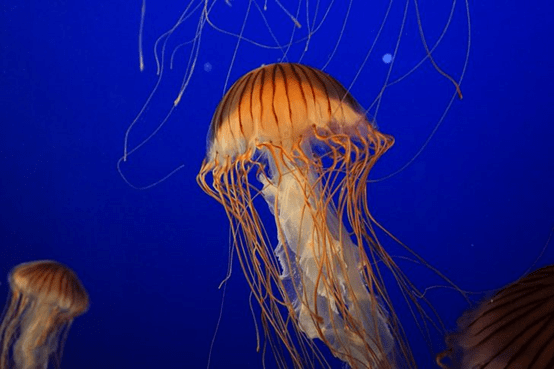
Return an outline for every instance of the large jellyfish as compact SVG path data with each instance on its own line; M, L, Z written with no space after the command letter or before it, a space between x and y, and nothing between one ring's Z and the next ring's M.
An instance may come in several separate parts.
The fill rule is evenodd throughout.
M379 242L375 233L375 222L370 214L366 193L368 175L375 163L393 144L393 138L378 131L356 101L340 83L324 72L301 64L284 63L264 66L246 74L233 85L221 101L213 117L208 135L207 154L197 179L202 189L223 205L230 221L237 255L253 294L261 308L261 322L279 365L289 367L283 352L288 352L294 367L312 367L317 363L328 365L313 340L321 339L335 356L354 368L385 368L415 365L384 285L381 265L385 266L398 282L404 293L410 296L409 283ZM275 218L278 244L273 246L254 202L260 192ZM211 172L214 181L209 185L206 176Z
M80 281L73 271L67 267L54 261L37 261L21 264L14 268L10 274L9 280L12 293L0 330L1 351L0 358L0 369L14 368L21 369L44 369L48 367L49 360L53 359L59 366L63 349L63 345L70 327L74 318L84 313L88 308L88 296Z
M436 357L440 368L485 368L489 369L520 368L546 369L554 367L554 265L549 265L534 272L509 285L481 304L477 309L465 313L458 321L459 332L447 336L448 349Z

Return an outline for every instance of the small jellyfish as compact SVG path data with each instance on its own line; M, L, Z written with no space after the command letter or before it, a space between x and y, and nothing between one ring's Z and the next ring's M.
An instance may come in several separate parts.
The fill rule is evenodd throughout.
M448 349L437 356L437 363L442 368L474 368L497 369L506 368L531 369L545 369L554 367L554 265L550 265L536 271L499 291L496 295L484 301L476 310L467 312L458 320L459 332L448 335L446 339Z
M58 367L61 360L64 342L74 318L84 313L88 308L89 303L86 291L75 273L67 267L54 261L45 260L20 264L14 268L10 274L9 279L11 290L11 297L0 328L1 351L0 356L0 369L14 368L21 369L46 369L50 360L54 360Z

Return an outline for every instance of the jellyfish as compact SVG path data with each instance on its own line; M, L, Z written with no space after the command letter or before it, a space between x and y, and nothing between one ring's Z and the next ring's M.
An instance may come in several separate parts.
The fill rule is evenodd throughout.
M394 143L393 137L380 132L351 94L333 77L309 66L292 63L279 63L260 67L248 73L235 82L220 102L213 117L207 139L207 153L197 178L198 183L205 192L222 204L230 221L236 253L252 292L260 307L262 327L279 366L289 367L287 359L296 367L312 367L317 363L329 366L315 342L318 338L329 348L332 354L353 368L382 368L414 366L412 356L384 285L381 265L391 272L406 296L411 296L413 288L377 239L375 221L370 213L366 191L369 173L376 162ZM255 204L260 193L272 213L276 224L277 240L269 235ZM210 172L212 177L211 186L206 178Z
M65 340L74 318L84 313L88 308L88 296L83 286L75 273L67 267L55 261L46 260L20 264L13 269L9 277L11 296L0 329L1 350L0 357L0 369L14 368L21 369L28 369L47 368L49 360L53 359L59 366Z
M549 265L534 272L509 285L484 302L475 310L464 313L458 322L459 332L447 336L448 349L437 356L437 362L441 368L484 368L489 369L512 368L524 369L529 368L538 369L554 367L554 265Z

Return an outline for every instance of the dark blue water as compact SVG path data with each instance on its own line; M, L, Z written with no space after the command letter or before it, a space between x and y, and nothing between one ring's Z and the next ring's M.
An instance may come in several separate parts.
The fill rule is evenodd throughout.
M199 189L194 179L205 153L205 139L211 116L222 95L238 39L205 26L194 72L180 104L159 133L121 166L129 181L140 187L157 181L181 165L185 167L162 183L142 192L127 186L116 170L117 160L122 156L124 133L143 106L157 80L153 49L156 39L175 23L186 5L176 1L147 2L143 36L145 71L139 71L138 40L142 2L115 1L105 2L3 2L0 13L0 275L5 277L13 266L29 260L56 259L77 271L90 295L90 312L76 320L68 337L62 368L205 368L223 294L217 287L226 275L228 256L228 224L223 208ZM524 4L510 0L499 6L476 1L470 7L472 44L467 69L461 86L463 100L455 99L441 126L418 158L399 174L369 186L373 214L385 227L465 291L483 291L498 288L524 274L541 253L554 224L554 103L553 5L547 0ZM372 178L380 178L401 168L418 152L436 125L455 91L452 83L436 71L428 60L413 74L387 89L378 108L371 109L381 130L396 137L396 145L376 166ZM311 42L302 62L321 68L332 57L325 70L349 87L380 26L387 5L355 0L336 54L332 53L346 16L345 1L335 7ZM248 303L248 288L237 264L228 286L220 328L212 355L212 368L261 368L261 354L256 352L255 328ZM138 144L162 121L178 93L193 46L189 43L176 50L173 70L169 70L169 56L178 45L193 39L198 11L175 32L167 45L164 75L160 88L129 136L130 148ZM364 107L370 107L382 86L389 67L381 58L395 50L404 4L395 4L385 29L351 91ZM459 1L446 36L433 54L440 67L457 81L461 76L468 39L464 5ZM391 80L399 78L425 56L416 21L414 3L410 5ZM284 50L263 48L242 41L229 76L230 83L249 70L282 59ZM467 305L456 291L437 287L426 294L449 329ZM429 45L437 41L452 4L421 4L420 14ZM219 27L239 32L246 9L243 1L235 0L231 9L222 2L214 8L213 19ZM285 40L295 25L273 0L268 0L265 15L277 39ZM425 267L400 259L399 264L419 289L446 283L432 276ZM398 300L419 367L431 367L432 357ZM243 36L270 43L273 39L254 4ZM534 267L554 263L552 243ZM299 61L305 42L292 48L286 60ZM0 303L8 296L9 286L2 276ZM392 241L384 239L392 254L401 253ZM437 353L443 346L435 336L433 350ZM302 33L308 28L306 18L299 18ZM295 14L297 2L283 2Z

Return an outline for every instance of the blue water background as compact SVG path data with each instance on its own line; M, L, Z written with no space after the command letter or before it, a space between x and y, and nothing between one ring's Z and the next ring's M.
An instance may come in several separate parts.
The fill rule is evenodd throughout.
M51 258L69 265L79 274L91 297L90 311L76 320L69 334L62 368L205 368L223 293L217 287L226 275L228 260L228 221L221 206L202 192L194 180L205 154L205 138L212 114L222 94L237 39L206 28L194 75L180 105L158 135L121 166L129 180L140 187L156 181L183 163L184 168L156 187L140 192L129 187L116 171L116 163L123 153L123 136L157 81L153 50L155 39L172 26L186 5L178 1L148 2L144 28L145 71L139 71L138 41L141 1L87 1L3 1L0 13L0 304L8 297L7 273L20 262ZM554 225L554 33L552 1L471 2L472 47L466 75L462 83L463 101L456 98L445 120L420 156L400 174L369 186L373 215L391 232L465 291L495 290L522 275L540 255ZM434 128L455 89L426 62L414 76L391 87L377 114L379 129L396 137L396 145L376 166L373 178L383 177L401 167L414 156ZM248 287L237 263L228 286L221 324L212 355L212 368L261 368L261 354L256 352L256 333L248 302ZM386 4L358 2L339 49L326 70L348 86L357 71ZM160 89L129 139L133 147L164 118L177 94L191 45L177 51L174 70L167 69ZM352 91L363 106L369 107L380 87L388 66L380 58L394 51L396 37L391 33L380 42ZM442 68L458 79L464 58L467 31L465 27L461 1L445 47L437 50L436 58ZM324 65L338 34L345 13L333 12L327 22L338 26L320 31L303 61L318 68ZM457 292L439 287L427 293L449 330L467 305ZM246 45L241 46L229 82L262 63L278 62L278 53ZM412 5L398 66L403 71L424 55L414 21ZM420 368L432 367L432 357L404 307L397 302ZM399 264L420 289L444 283L421 266L399 258ZM443 21L450 4L421 4L429 39L436 39L441 25L433 23L435 16ZM277 32L291 32L291 21L269 0L268 18L276 17ZM222 24L236 25L244 6L235 0L226 20L224 4L216 17ZM170 49L192 37L196 20L175 33ZM533 267L554 263L552 242ZM440 337L434 337L433 351L442 349ZM389 239L392 254L403 254ZM257 36L255 26L244 32ZM397 11L391 21L400 23Z

